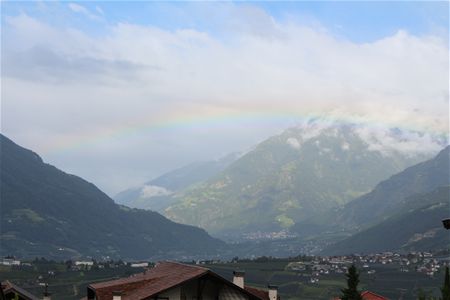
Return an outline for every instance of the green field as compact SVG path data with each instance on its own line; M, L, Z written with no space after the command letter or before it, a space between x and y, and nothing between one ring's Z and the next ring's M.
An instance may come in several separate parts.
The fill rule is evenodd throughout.
M278 285L280 294L283 299L300 299L304 300L313 299L329 299L340 294L340 289L344 287L345 283L345 274L331 274L319 275L319 283L310 283L311 271L286 271L287 261L278 261L276 262L243 262L220 264L211 264L206 266L219 274L228 279L232 280L232 271L236 269L241 270L245 270L245 276L246 284L261 287L266 287L268 283ZM363 271L362 266L358 266L361 271L360 280L361 280L360 289L373 291L391 299L400 299L401 295L405 299L417 299L417 295L419 288L439 296L439 288L442 284L444 275L442 270L433 277L412 270L408 273L400 272L397 265L380 265L372 267L377 272L374 274L367 274L367 271Z
M300 299L304 300L313 299L330 299L334 296L339 296L340 290L345 284L345 275L335 273L318 275L319 282L311 284L311 270L293 271L286 268L290 260L270 260L266 261L242 261L222 263L214 263L201 265L211 269L227 279L232 280L232 274L234 270L244 270L246 284L258 287L265 288L268 283L278 285L282 299ZM0 277L2 281L7 279L38 296L42 295L43 287L38 283L47 283L54 299L69 300L82 298L86 293L86 286L90 283L109 280L121 277L125 277L138 272L142 272L143 268L133 268L124 264L107 266L102 268L95 267L89 270L75 270L68 268L66 264L44 261L34 261L31 266L12 267L8 266L0 266ZM442 270L431 277L415 271L412 265L409 272L401 272L396 264L385 265L379 264L370 266L377 272L373 274L367 274L367 269L357 265L361 272L361 290L370 290L392 299L416 299L419 288L439 296L439 287L442 283L444 275Z
M43 291L43 287L40 283L49 283L49 291L52 295L53 299L69 300L80 299L86 295L86 288L88 284L100 281L104 281L122 277L126 277L138 272L142 272L143 268L132 268L126 265L121 265L116 267L99 269L95 268L88 270L69 270L64 263L46 262L33 262L32 267L20 266L22 267L0 266L0 281L9 280L37 296L41 298Z

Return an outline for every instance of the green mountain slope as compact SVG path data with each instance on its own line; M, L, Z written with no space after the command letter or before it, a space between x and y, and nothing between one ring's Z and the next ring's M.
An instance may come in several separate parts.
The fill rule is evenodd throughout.
M408 205L404 206L401 212L370 228L362 231L334 245L323 251L323 254L330 255L357 253L373 253L385 251L427 251L431 249L447 249L450 245L450 233L443 228L441 220L449 217L450 211L450 189L448 186L439 188L429 193L416 195L407 199ZM417 208L407 208L417 206Z
M382 144L382 140L351 124L331 124L324 126L311 122L305 125L290 129L259 144L251 151L232 164L222 172L201 185L186 190L173 196L176 202L165 210L165 215L173 220L202 227L216 234L234 233L238 234L260 231L274 231L290 228L300 222L339 206L369 191L380 181L428 157L429 153L418 153L408 155ZM386 133L391 141L401 141L405 137L399 136L397 131Z
M15 144L0 134L1 150L1 235L0 255L12 254L21 257L31 257L40 256L51 257L102 256L141 259L155 257L169 257L195 254L200 255L214 252L224 244L220 241L212 238L202 229L175 223L154 212L127 208L116 204L105 194L92 184L76 176L65 173L50 165L44 163L38 155Z
M188 165L164 174L140 186L128 189L119 193L113 198L118 204L122 204L134 208L150 209L156 211L161 212L174 202L172 196L174 193L184 189L189 186L202 182L224 170L228 166L238 158L238 154L230 154L218 160L192 163Z
M360 197L349 203L340 211L334 214L338 224L348 229L357 229L366 228L379 222L403 210L411 204L410 196L429 192L441 186L446 186L450 184L450 147L449 145L434 158L410 167L386 180L377 185L374 190L367 194Z

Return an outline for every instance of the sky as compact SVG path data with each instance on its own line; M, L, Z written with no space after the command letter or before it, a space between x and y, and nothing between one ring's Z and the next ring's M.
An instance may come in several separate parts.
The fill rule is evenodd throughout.
M110 195L149 180L165 172L195 161L216 159L236 151L244 151L268 137L311 117L365 122L379 126L403 128L439 135L448 132L449 98L449 2L413 1L391 2L372 1L360 2L329 1L311 2L190 2L48 1L25 2L1 0L1 132L19 144L35 151L46 161L65 171L89 180Z

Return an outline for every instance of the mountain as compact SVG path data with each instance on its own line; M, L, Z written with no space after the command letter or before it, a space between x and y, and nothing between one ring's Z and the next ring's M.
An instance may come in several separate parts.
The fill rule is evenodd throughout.
M447 186L438 188L426 194L417 194L406 199L410 207L418 206L415 208L407 209L406 207L400 212L395 215L388 218L379 224L358 233L325 249L322 254L331 255L337 255L355 253L374 253L386 251L428 251L431 249L448 249L450 245L449 233L442 226L441 220L449 217L450 205L450 188Z
M188 165L162 175L138 187L128 189L118 194L112 198L118 203L135 208L149 209L161 212L174 202L172 195L176 192L184 189L189 186L200 183L224 170L224 169L238 158L238 154L233 153L218 160L192 163Z
M338 212L334 214L336 222L348 229L355 229L359 230L380 222L385 219L410 207L414 204L409 197L418 194L424 194L432 191L441 186L446 186L450 184L450 146L448 146L436 156L429 160L410 167L399 173L380 183L369 193L360 197L349 203Z
M199 185L188 188L172 196L175 202L165 210L165 215L173 220L202 227L217 235L224 235L231 233L271 232L295 227L303 222L313 219L325 212L343 205L351 200L368 192L380 181L402 170L407 167L431 157L442 147L443 140L429 138L418 133L402 131L398 129L381 130L348 123L325 123L320 120L312 120L272 137L257 145L254 149L238 159L223 171ZM418 147L426 141L428 147Z
M218 248L223 246L223 242L211 237L202 229L175 223L155 212L129 208L115 204L114 201L92 184L79 177L65 173L46 163L35 153L17 145L4 136L0 134L1 150L1 223L0 252L2 256L10 254L22 257L32 257L41 256L57 258L78 257L83 256L140 259L202 255L214 253Z

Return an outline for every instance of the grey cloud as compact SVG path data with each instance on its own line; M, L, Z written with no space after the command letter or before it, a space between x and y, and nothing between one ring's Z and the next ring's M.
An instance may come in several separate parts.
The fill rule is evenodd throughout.
M147 72L161 71L160 67L137 63L125 60L115 59L110 60L84 56L69 56L52 50L46 47L40 46L36 46L24 51L20 51L7 50L2 53L2 76L10 77L37 82L41 81L53 83L72 82L85 82L106 83L108 79L113 78L120 81L140 80L140 73Z

